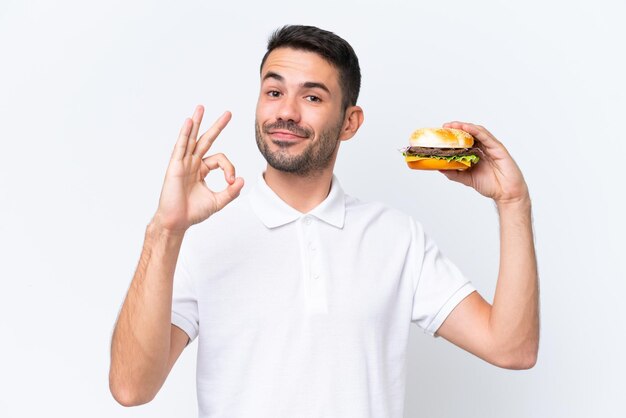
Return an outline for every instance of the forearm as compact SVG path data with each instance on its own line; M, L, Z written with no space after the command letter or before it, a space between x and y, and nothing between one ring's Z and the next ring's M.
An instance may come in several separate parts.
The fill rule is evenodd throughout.
M112 340L111 353L110 386L115 397L124 403L148 401L158 390L164 381L168 372L167 368L170 348L173 277L183 237L181 234L173 235L166 232L152 221L146 230L144 245L138 265L117 321Z
M500 221L500 266L493 306L490 317L490 327L494 336L505 353L524 364L533 364L536 359L539 336L539 291L537 267L533 236L530 198L526 198L518 202L498 205Z

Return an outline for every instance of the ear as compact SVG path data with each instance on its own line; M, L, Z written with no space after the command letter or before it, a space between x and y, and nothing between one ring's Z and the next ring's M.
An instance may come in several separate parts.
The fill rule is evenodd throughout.
M344 120L344 123L339 138L342 141L348 140L352 138L356 133L362 124L364 120L364 116L362 108L358 106L351 106L346 109Z

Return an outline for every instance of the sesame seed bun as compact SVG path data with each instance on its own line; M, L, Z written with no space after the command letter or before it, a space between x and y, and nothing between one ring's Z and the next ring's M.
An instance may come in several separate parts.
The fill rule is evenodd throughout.
M447 128L422 128L414 131L411 135L409 140L411 146L442 148L471 148L474 143L474 138L468 133L459 129Z

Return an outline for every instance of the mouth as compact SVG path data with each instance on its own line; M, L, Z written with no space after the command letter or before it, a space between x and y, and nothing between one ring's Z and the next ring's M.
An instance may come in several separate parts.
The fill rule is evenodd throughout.
M297 124L291 120L287 121L278 119L272 123L264 124L262 130L274 143L280 146L287 146L301 142L312 137L312 132L308 129Z
M307 138L306 136L299 135L287 130L273 130L268 132L269 136L275 141L282 142L297 142Z

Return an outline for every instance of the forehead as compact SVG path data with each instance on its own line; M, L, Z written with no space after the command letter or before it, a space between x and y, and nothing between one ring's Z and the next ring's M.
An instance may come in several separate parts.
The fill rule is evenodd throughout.
M294 49L292 48L277 48L268 55L264 64L261 70L261 80L263 80L266 74L270 72L276 73L284 77L285 81L298 83L309 82L321 82L325 84L330 88L338 88L339 84L338 79L338 72L336 68L315 52Z

